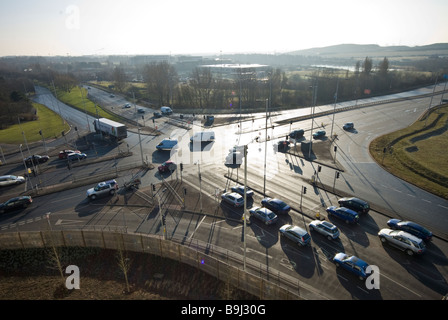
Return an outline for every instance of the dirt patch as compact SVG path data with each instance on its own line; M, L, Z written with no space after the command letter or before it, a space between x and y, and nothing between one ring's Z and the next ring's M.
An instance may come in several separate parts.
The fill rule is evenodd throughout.
M63 271L69 263L78 266L80 271L80 289L68 290L65 286L65 278L61 277L57 268L53 267L48 253L45 249L9 250L0 251L0 299L5 300L167 300L190 299L221 300L225 299L256 300L257 298L253 296L190 266L168 259L146 254L131 252L126 252L126 257L130 263L128 275L130 290L127 289L123 271L119 268L116 251L91 248L63 248L62 256L64 260Z

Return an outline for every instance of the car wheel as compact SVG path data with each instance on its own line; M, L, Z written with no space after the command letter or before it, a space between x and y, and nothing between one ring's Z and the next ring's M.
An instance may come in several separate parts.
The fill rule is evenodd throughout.
M91 195L90 198L90 200L94 200L98 197L95 195Z
M340 264L337 262L335 262L336 267L340 267Z
M351 222L348 220L345 221L347 225L348 224Z
M363 278L365 277L360 276L359 275L359 279L362 281L366 280Z
M387 241L384 237L380 237L380 239L382 243L386 243Z
M310 231L314 231L315 230L313 226L310 225L309 227Z
M409 249L405 251L407 252L406 253L410 256L411 256L415 253L411 250Z
M328 240L333 240L333 239L329 234L327 237Z
M109 194L112 195L116 194L115 193L115 190L113 189L111 190L110 190Z

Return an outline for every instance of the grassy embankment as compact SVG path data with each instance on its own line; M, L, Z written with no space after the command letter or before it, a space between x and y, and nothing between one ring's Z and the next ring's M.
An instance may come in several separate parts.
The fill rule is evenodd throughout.
M0 131L0 143L15 145L24 144L24 137L22 134L22 130L28 143L30 143L42 140L42 136L38 133L41 129L43 136L47 141L49 140L61 136L63 131L67 132L70 128L66 122L62 123L60 116L56 113L43 105L36 103L32 105L36 108L38 119L39 120L23 122L20 124L13 125L6 129Z
M27 142L30 143L42 140L42 136L38 133L41 129L45 139L54 139L62 136L62 131L68 132L70 126L65 122L63 125L59 114L47 108L43 105L34 102L33 104L37 111L38 120L23 122L19 125L14 125L4 130L0 130L0 142L7 144L20 144L25 142L21 131L24 132ZM119 118L103 109L99 106L95 106L95 103L87 99L87 89L74 88L69 92L57 90L57 96L60 101L90 115L96 116L97 110L99 116L120 122Z
M374 159L387 170L398 177L434 194L435 194L448 200L448 154L447 150L448 142L448 104L431 111L426 120L426 114L407 128L379 137L370 144L370 152Z

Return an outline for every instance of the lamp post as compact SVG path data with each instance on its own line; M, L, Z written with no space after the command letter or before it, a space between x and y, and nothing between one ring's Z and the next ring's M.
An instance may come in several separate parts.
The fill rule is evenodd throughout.
M333 117L332 122L330 137L331 138L333 134L333 130L334 124L335 113L337 98L338 94L339 78L338 78L337 82L336 91L334 97L335 98L334 103Z
M263 191L263 195L266 196L266 174L266 167L267 149L267 133L268 115L268 107L269 99L266 99L266 103L265 118L265 145L264 164L264 182Z
M315 81L315 85L312 86L313 90L313 98L311 110L312 114L312 120L310 136L309 155L308 154L309 159L311 158L312 140L313 129L314 119L314 114L317 97L318 80L316 77Z

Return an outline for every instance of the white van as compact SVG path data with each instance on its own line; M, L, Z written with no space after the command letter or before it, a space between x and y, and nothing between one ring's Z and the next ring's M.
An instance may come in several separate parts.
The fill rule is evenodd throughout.
M173 112L171 108L166 106L162 106L160 110L161 110L162 115L171 115Z
M214 131L203 131L199 132L196 132L190 139L191 142L211 142L215 140L215 135Z

